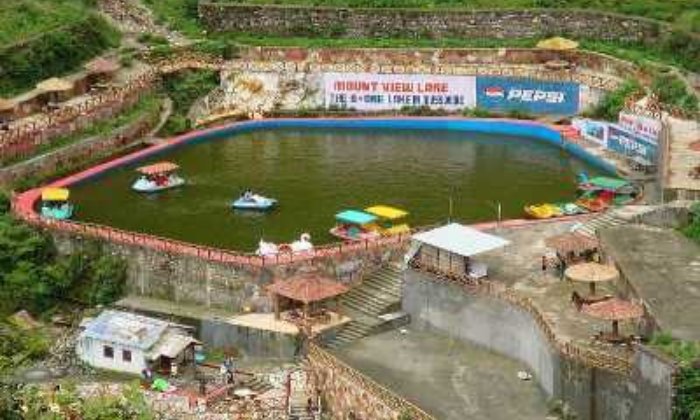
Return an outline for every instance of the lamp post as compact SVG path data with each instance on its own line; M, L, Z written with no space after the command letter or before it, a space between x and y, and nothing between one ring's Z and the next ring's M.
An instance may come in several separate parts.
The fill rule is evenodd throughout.
M496 201L495 203L490 201L486 202L492 209L496 210L497 214L497 228L500 229L502 217L502 206L500 201Z

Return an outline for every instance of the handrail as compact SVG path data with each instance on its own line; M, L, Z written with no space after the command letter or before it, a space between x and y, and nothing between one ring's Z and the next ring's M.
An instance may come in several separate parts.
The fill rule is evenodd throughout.
M257 268L294 264L299 262L394 246L399 248L409 241L411 236L417 229L412 232L383 237L375 240L369 240L347 243L336 243L319 246L310 251L263 256L231 250L205 246L143 233L128 231L97 224L65 220L59 220L43 218L33 210L34 199L37 194L22 195L12 202L13 212L24 221L37 227L82 236L105 240L126 245L139 246L163 252L200 258L209 261L235 265L241 267Z
M437 419L406 399L398 395L384 386L350 366L318 345L313 342L309 342L309 347L307 356L307 360L310 365L318 363L324 364L328 367L337 369L345 375L358 386L364 392L374 396L380 400L388 407L395 411L396 415L406 415L413 420L437 420Z
M408 265L413 269L428 274L431 280L459 285L462 289L470 294L487 296L500 299L528 313L532 316L549 343L563 355L569 358L593 367L624 374L628 374L632 371L633 362L631 357L618 356L610 353L582 347L573 342L560 339L555 332L554 328L536 305L531 298L519 295L514 289L502 284L474 279L463 274L446 271L434 266L425 264L414 258Z

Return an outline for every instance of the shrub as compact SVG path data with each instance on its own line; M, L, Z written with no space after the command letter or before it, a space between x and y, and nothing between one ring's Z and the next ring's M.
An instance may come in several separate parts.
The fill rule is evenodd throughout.
M591 117L608 121L616 121L618 118L619 112L623 109L628 98L634 97L641 94L644 90L639 82L632 80L627 80L615 90L607 93L599 103L587 114Z

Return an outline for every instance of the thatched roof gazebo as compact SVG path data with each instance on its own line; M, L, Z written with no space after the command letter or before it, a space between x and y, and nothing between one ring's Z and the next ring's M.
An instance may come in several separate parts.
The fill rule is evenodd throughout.
M543 40L537 43L536 47L541 49L560 50L558 51L568 50L572 50L578 48L579 43L575 41L561 37L554 37L547 39Z
M16 105L14 101L7 99L0 98L0 123L9 119L10 119L14 112Z
M64 79L54 77L43 81L37 84L36 87L41 90L47 92L63 92L68 91L72 89L74 85L70 82Z
M545 239L545 245L563 255L568 254L572 252L577 253L596 250L599 246L599 242L596 238L579 234L572 232L568 232L556 235L555 235Z
M619 321L623 320L636 319L641 318L644 314L644 307L640 304L615 298L588 305L583 308L583 312L588 315L595 318L605 320L612 321L612 338L616 339L620 337L619 332Z
M566 277L573 281L589 283L591 295L595 295L595 287L596 283L615 281L619 276L619 271L613 266L600 264L598 263L590 262L575 265L568 268L565 272Z
M318 273L307 273L305 274L300 274L284 280L279 280L267 287L267 289L273 296L275 311L275 318L280 320L280 297L303 304L305 315L308 315L309 305L318 302L330 299L335 298L349 291L349 287L328 278L324 277Z

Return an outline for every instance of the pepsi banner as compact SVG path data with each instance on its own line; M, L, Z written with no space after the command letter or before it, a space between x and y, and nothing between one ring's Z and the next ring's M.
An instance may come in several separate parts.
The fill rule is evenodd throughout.
M477 93L477 107L489 110L496 110L503 111L516 110L536 114L565 115L575 115L579 109L579 84L572 82L554 82L515 78L491 77L477 77L476 83Z
M608 128L608 137L607 148L623 155L632 157L637 156L642 158L647 161L652 163L656 162L658 153L658 146L656 142L644 136L628 131L624 128L616 124L610 124Z

